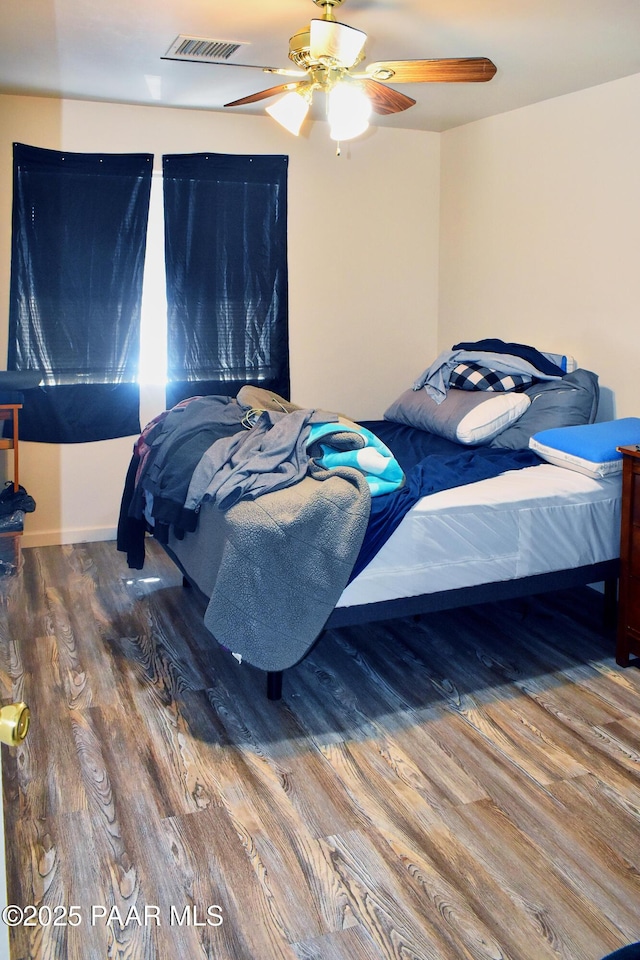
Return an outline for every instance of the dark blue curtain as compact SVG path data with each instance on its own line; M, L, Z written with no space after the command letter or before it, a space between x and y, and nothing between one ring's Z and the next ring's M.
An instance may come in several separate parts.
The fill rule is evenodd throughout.
M214 154L164 155L163 160L165 247L168 311L168 368L167 407L188 396L214 394L234 396L242 385L250 382L289 398L287 238L287 156L238 156Z
M40 387L26 391L20 425L22 439L58 443L95 441L140 433L138 373L141 295L153 158L150 154L77 154L14 144L14 179L8 369L16 371L36 371L43 374Z

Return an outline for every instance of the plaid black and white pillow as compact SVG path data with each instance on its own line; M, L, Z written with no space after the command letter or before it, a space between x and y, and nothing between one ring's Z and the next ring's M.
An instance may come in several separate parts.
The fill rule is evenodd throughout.
M509 374L473 363L460 363L453 370L450 376L449 387L467 390L479 390L499 392L505 392L524 389L533 383L534 377L522 374Z

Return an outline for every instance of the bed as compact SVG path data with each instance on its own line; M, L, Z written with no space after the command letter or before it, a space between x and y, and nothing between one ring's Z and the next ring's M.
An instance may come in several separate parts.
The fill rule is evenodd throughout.
M277 500L278 494L269 492L225 510L205 498L199 505L194 530L166 523L161 536L150 512L132 519L154 533L183 573L185 586L196 587L207 599L206 626L231 656L266 672L268 699L280 699L284 672L301 659L328 628L418 614L588 584L604 583L604 608L610 618L615 608L618 572L621 477L617 468L602 475L557 465L529 451L529 437L541 435L540 428L593 423L598 406L597 377L586 370L563 368L560 374L526 385L512 369L506 376L515 377L516 387L498 391L447 387L444 395L472 412L472 427L478 424L478 410L501 410L508 392L515 407L528 389L524 411L510 416L490 438L459 440L460 422L468 430L470 419L425 393L424 384L410 389L386 410L384 419L354 425L375 437L393 454L408 479L427 462L478 467L488 475L473 480L473 470L460 481L412 499L368 554L366 531L355 554L353 549L331 593L324 596L325 570L332 566L331 541L342 520L320 532L328 547L299 589L297 571L300 530L294 522L295 550L282 568L277 545L266 565L262 556L270 541L252 541L255 510ZM237 544L229 527L230 518L247 510L249 534ZM131 550L122 526L132 522L130 498L124 495L118 537L118 549ZM299 608L311 609L311 621L299 630ZM373 501L385 517L391 494ZM296 482L279 496L297 496L304 484ZM133 456L125 491L139 469ZM290 539L281 548L289 558ZM374 507L365 525L370 532Z

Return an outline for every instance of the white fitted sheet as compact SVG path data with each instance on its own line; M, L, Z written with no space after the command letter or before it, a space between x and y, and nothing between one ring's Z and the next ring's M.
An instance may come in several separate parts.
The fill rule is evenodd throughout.
M427 496L414 506L368 566L344 589L337 606L364 604L531 576L614 559L619 556L621 475L597 480L558 466L543 464Z

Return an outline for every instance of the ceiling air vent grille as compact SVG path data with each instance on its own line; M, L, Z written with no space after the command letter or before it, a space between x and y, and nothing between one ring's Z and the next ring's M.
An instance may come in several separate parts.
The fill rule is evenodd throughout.
M174 41L161 59L188 60L198 62L219 62L229 61L241 47L248 44L245 42L220 40L183 35L179 35Z

